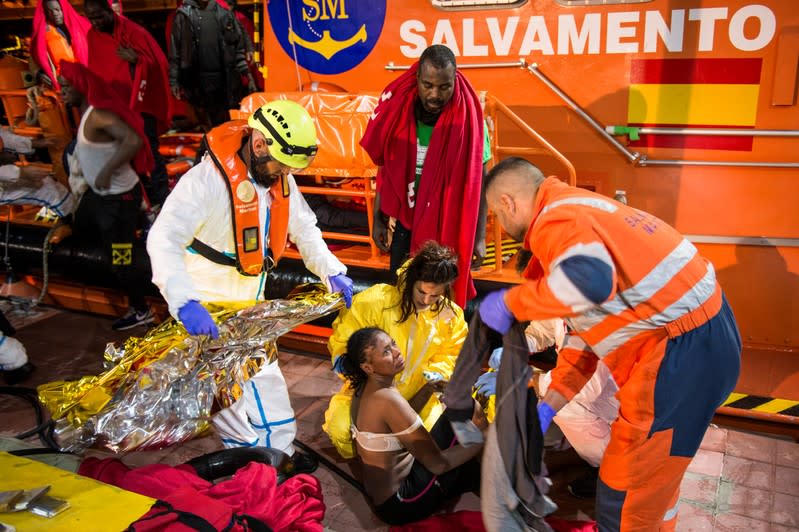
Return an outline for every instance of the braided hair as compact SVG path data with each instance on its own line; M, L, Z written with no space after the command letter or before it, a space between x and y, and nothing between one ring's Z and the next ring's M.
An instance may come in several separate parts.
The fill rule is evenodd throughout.
M400 316L397 323L403 323L413 315L415 311L413 296L414 285L417 281L428 282L444 285L443 297L438 300L430 309L436 314L445 308L452 308L452 302L453 294L452 285L458 276L457 255L451 248L441 245L432 240L428 240L421 247L415 256L407 263L406 268L399 273L397 284L400 291Z
M357 397L360 394L368 378L367 373L361 368L361 364L366 361L366 351L369 347L374 346L376 338L379 333L385 333L382 329L374 327L366 327L356 331L348 338L346 352L343 354L342 371L343 376L349 381L350 388L354 390Z

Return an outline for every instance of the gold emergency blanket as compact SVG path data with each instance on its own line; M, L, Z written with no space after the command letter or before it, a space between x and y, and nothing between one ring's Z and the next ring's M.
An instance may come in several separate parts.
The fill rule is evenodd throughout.
M107 346L103 373L73 381L56 381L38 386L39 399L48 409L55 423L56 440L63 450L79 452L90 446L101 447L117 452L160 448L190 439L208 429L214 403L223 408L231 405L241 396L243 384L260 369L263 364L276 358L278 337L296 327L335 311L344 306L340 294L329 294L321 284L299 286L287 298L262 302L204 303L219 327L219 339L189 336L180 322L170 319L141 338L131 336L120 349L112 343Z

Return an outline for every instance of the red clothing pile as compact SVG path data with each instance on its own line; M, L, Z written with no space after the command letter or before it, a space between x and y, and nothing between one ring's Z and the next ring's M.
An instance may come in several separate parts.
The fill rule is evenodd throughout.
M459 511L454 513L442 514L437 514L419 522L401 526L392 527L390 532L485 532L481 512L477 511ZM557 532L596 532L598 528L595 521L577 521L546 517L546 522Z
M325 509L320 482L313 476L304 474L296 475L277 486L277 474L273 467L261 463L253 462L238 470L234 476L215 485L197 476L191 466L185 465L173 467L162 464L157 464L131 469L117 459L98 459L89 457L81 464L78 473L127 490L162 500L178 495L181 501L191 501L192 494L197 502L209 498L226 505L236 514L246 514L265 523L274 530L306 532L321 531ZM203 509L198 508L198 514L203 516Z

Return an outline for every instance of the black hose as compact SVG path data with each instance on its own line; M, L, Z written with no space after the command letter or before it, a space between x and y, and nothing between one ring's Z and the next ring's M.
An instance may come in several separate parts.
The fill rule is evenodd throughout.
M51 449L60 451L60 448L53 438L54 425L52 419L45 420L44 410L38 400L38 395L36 389L16 386L0 386L0 394L9 395L21 398L29 402L33 408L36 420L36 426L32 429L16 435L15 438L20 439L25 439L35 434L38 434L40 441L46 446Z
M294 439L293 443L298 447L307 453L312 455L322 464L330 470L338 475L363 494L368 497L368 495L365 490L364 486L353 477L345 472L332 462L315 450L297 439Z
M12 455L17 456L27 456L49 454L73 454L66 451L56 450L48 448L32 448L28 449L20 449L8 451L7 452Z
M199 477L209 481L232 475L241 468L254 461L272 466L278 471L278 485L287 477L286 469L289 459L288 455L278 449L259 447L242 447L225 449L193 458L185 463L193 468Z

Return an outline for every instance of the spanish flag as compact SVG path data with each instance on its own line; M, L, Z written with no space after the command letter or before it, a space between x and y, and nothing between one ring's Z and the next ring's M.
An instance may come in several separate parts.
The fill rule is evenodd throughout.
M750 129L755 128L762 62L762 58L694 59L633 59L631 65L628 110L628 122L630 126L701 128L723 128ZM640 140L631 142L630 146L707 149L751 151L753 136L642 135Z

